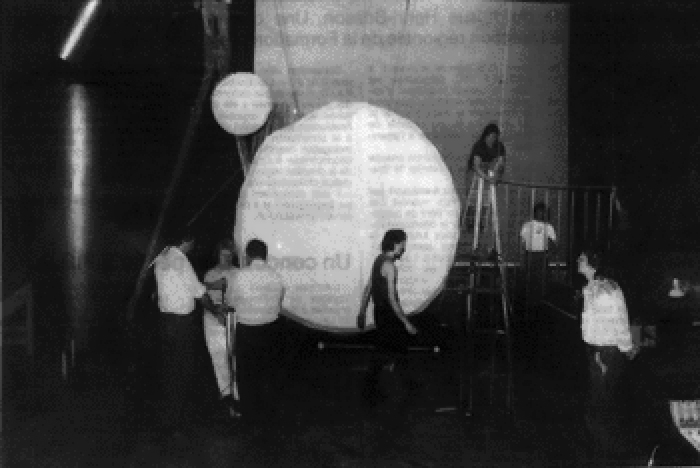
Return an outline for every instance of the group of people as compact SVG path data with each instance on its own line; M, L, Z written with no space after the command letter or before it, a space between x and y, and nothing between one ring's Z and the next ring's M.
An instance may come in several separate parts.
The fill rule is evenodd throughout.
M277 404L280 388L280 317L285 291L283 277L267 263L267 245L257 238L248 242L245 251L246 265L240 269L233 265L234 249L231 241L222 241L217 246L218 263L199 280L187 257L194 244L192 236L185 236L177 246L166 247L153 261L160 314L162 388L164 392L162 429L168 434L185 434L189 425L188 409L202 391L195 380L197 325L196 302L200 301L204 311L202 318L207 347L210 353L221 400L230 417L241 418L255 426L267 424L277 416ZM369 404L374 406L385 398L378 385L380 372L390 363L411 387L415 385L405 361L410 336L417 333L415 326L408 320L398 298L396 261L400 259L406 248L406 231L391 228L384 236L367 285L363 294L357 325L364 329L369 301L373 300L378 352L372 361L363 394ZM231 359L232 354L231 345L235 346L235 360Z
M245 265L239 268L233 266L235 250L230 240L218 244L218 264L199 280L187 258L194 241L186 236L178 245L168 247L154 260L161 324L163 386L165 401L164 426L171 431L182 431L186 425L186 408L189 399L196 397L198 386L194 379L195 373L196 301L204 307L203 326L221 397L231 416L265 425L274 415L279 386L278 372L280 323L285 287L282 276L267 264L267 245L257 238L249 241L245 249ZM591 423L614 409L615 388L626 358L633 358L639 349L633 344L624 296L616 281L599 276L602 260L601 252L586 250L578 257L578 271L588 281L583 290L582 337L588 348L590 384L590 397L586 419ZM384 368L397 370L406 386L416 385L406 361L409 341L418 332L402 308L397 289L398 271L396 265L406 251L407 235L403 229L390 229L383 236L380 253L375 259L369 280L362 294L357 326L365 329L368 306L371 299L374 307L375 337L376 352L366 377L363 394L368 404L375 406L386 397L379 387L379 376ZM520 234L533 273L546 268L545 253L557 236L545 219L546 205L536 204L533 219L524 225ZM482 144L475 145L470 164L474 163L475 176L493 178L502 168L505 153L498 139L498 126L488 127ZM231 360L230 344L235 342L235 365ZM491 164L491 168L484 168L483 163ZM237 378L231 377L233 367Z
M277 370L280 315L285 288L281 275L267 264L267 245L257 238L249 241L245 249L246 263L241 269L233 266L234 249L231 242L223 241L218 246L218 264L204 275L203 281L199 280L187 257L194 244L194 239L187 234L177 246L166 247L153 262L160 313L161 365L163 397L162 428L166 434L174 435L186 433L191 419L188 412L193 402L202 392L196 381L196 346L199 330L197 321L202 317L206 342L211 356L221 400L231 417L241 417L254 424L274 418L276 386L279 382ZM233 365L229 346L235 342L235 367L236 379L232 378ZM200 301L204 311L203 315L196 314L196 301Z

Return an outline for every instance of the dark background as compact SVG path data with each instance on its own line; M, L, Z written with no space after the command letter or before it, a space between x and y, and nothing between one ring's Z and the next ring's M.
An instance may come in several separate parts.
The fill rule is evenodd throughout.
M27 275L44 284L53 303L66 304L63 272L66 268L65 218L56 204L65 198L65 102L70 83L84 83L94 102L95 154L100 154L90 179L92 242L88 257L88 273L109 282L113 297L95 302L97 329L111 330L131 293L174 168L183 133L202 74L202 19L189 1L102 1L96 22L69 62L58 59L59 50L82 6L80 1L12 0L2 4L2 75L3 289L8 292ZM607 2L572 2L570 13L569 84L569 178L572 184L616 184L629 221L628 252L697 250L700 230L700 166L695 157L698 148L699 54L698 2L620 1ZM233 138L217 126L207 105L190 156L167 215L164 233L197 217L194 226L208 244L229 233L240 176ZM232 15L232 71L252 69L254 2L234 1ZM200 251L195 259L201 267L212 262L208 252ZM233 180L219 196L214 195L227 180ZM214 197L213 201L201 215L200 208Z

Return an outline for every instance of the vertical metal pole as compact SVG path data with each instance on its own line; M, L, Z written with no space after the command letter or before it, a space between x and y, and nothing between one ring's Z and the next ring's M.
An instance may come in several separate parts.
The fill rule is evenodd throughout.
M601 192L598 190L596 198L596 214L595 218L596 218L595 222L596 224L595 228L596 232L596 243L600 242L600 229L602 212L601 201Z
M584 243L587 243L587 239L589 234L589 194L588 190L584 190L584 202L583 200L584 206L584 218L583 223L584 239Z
M615 211L614 209L616 197L616 187L612 186L610 194L609 203L608 229L608 237L607 248L609 252L612 244L612 237L614 234L613 230L614 224L614 215Z
M568 235L568 256L567 263L569 272L568 273L569 285L573 285L574 261L574 245L575 211L575 191L571 189L568 189L569 202L570 208L569 206Z
M474 252L477 250L479 242L479 236L481 225L481 216L483 195L483 191L484 183L483 178L479 177L477 184L477 198L475 210L474 232L473 239L473 243L472 248Z
M556 236L562 236L561 224L562 224L561 202L563 190L559 189L557 192L557 227ZM559 251L557 251L557 258L561 258ZM560 237L557 244L562 245Z
M499 262L502 263L502 252L500 234L498 213L497 206L496 192L496 188L495 184L490 184L490 203L491 207L493 228L494 228L496 250L499 258Z

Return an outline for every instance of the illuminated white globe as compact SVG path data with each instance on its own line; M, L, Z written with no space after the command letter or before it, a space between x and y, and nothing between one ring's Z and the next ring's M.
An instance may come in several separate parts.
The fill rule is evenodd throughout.
M407 251L397 263L399 298L407 315L423 311L441 290L454 258L458 235L459 201L451 176L438 151L415 124L389 111L364 103L331 103L290 126L270 135L257 152L238 199L234 239L241 250L250 239L259 238L268 245L268 261L283 275L287 288L283 306L292 317L312 327L333 331L355 331L362 292L369 279L373 261L380 252L381 239L389 228L403 228L407 233ZM368 323L373 324L373 307L370 301Z
M223 79L215 88L211 98L213 115L220 126L230 133L239 136L247 135L256 131L265 123L272 107L270 91L266 83L257 75L250 73L234 73Z

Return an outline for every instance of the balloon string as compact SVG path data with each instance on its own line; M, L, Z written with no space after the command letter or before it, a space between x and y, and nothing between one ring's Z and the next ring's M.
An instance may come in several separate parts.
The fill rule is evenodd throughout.
M404 45L396 54L396 58L392 72L392 81L390 95L390 100L394 109L397 107L393 105L395 101L395 89L397 78L398 72L398 68L403 62L405 51L408 46ZM407 26L407 19L409 12L411 4L411 0L406 0L405 8L404 13L402 20L402 27L400 37L402 41L405 37Z

